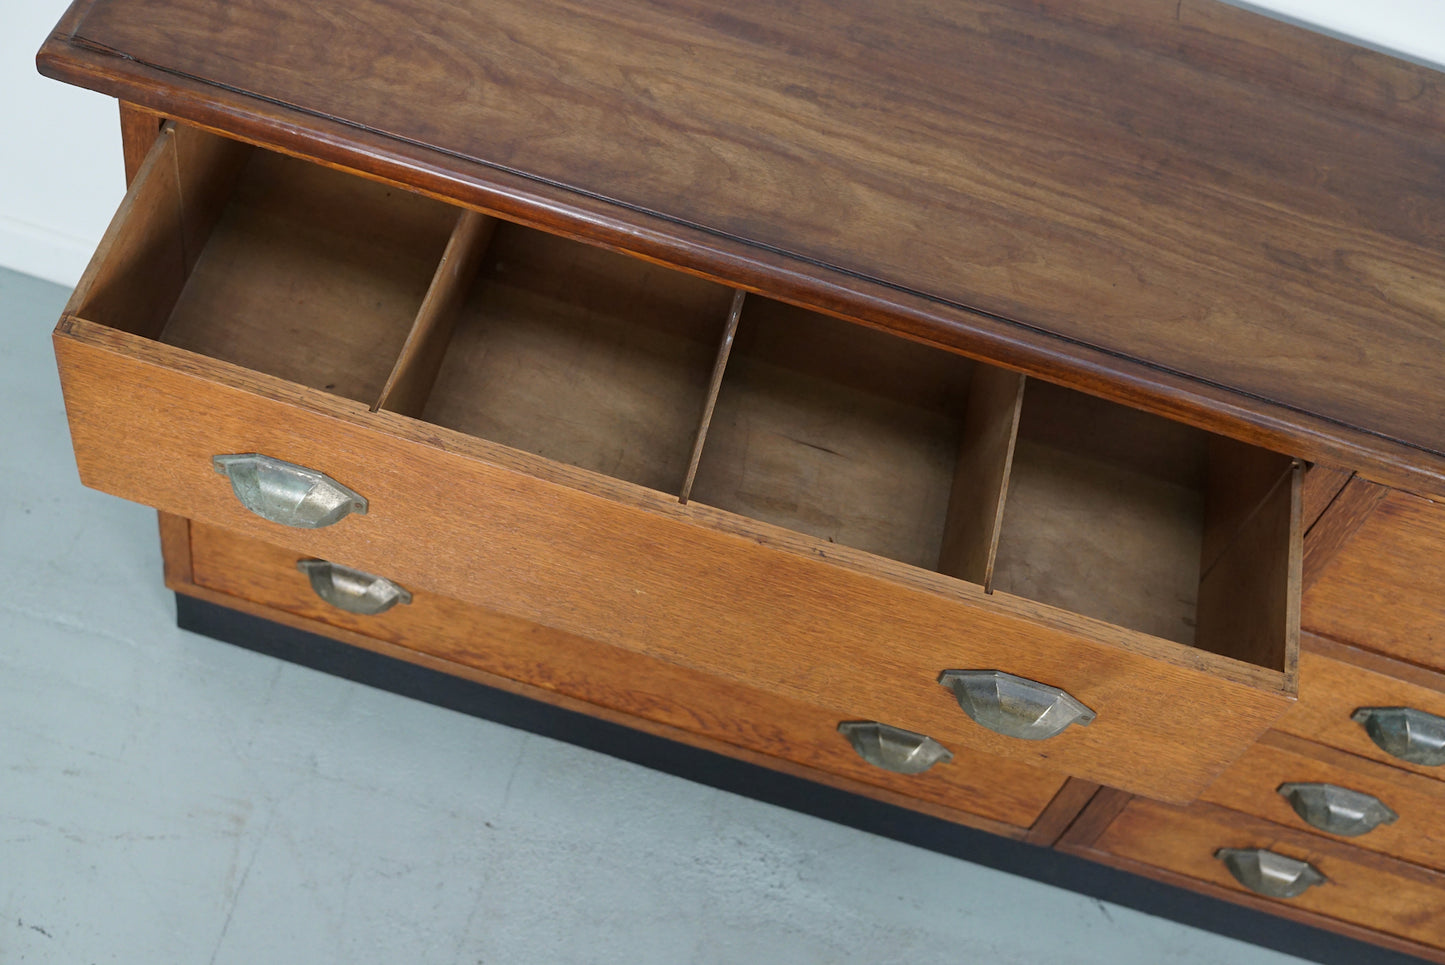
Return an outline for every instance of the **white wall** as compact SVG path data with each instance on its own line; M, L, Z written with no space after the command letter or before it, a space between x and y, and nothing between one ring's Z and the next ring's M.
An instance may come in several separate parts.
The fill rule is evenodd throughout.
M64 284L75 283L124 190L116 107L110 99L41 78L34 69L34 53L68 4L68 0L0 0L0 162L0 265ZM1241 4L1347 36L1424 61L1445 65L1445 0L1267 0Z
M64 284L74 285L125 190L116 105L111 99L43 78L35 70L34 55L67 6L69 0L0 0L0 265Z

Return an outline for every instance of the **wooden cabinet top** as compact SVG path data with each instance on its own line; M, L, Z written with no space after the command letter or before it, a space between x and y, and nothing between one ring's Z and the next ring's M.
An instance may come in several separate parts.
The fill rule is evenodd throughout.
M77 0L39 55L42 72L247 139L400 182L501 214L912 335L1280 450L1359 470L1383 482L1445 496L1445 75L1205 0L908 0L886 4L847 0L308 0Z

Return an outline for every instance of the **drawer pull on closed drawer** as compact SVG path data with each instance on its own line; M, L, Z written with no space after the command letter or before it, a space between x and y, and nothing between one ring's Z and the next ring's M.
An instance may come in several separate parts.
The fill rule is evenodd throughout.
M875 721L843 721L838 726L838 731L845 736L858 754L867 762L880 768L903 774L917 774L927 770L937 763L945 763L953 759L952 753L940 743L927 736Z
M1263 849L1221 848L1214 856L1221 860L1239 883L1253 892L1267 897L1285 899L1297 897L1312 886L1326 883L1328 879L1311 864Z
M323 601L345 611L362 615L378 615L398 604L410 604L413 598L408 591L387 579L327 561L312 559L297 561L297 568L308 577L311 587Z
M1350 718L1362 725L1375 744L1394 757L1412 763L1427 766L1445 765L1445 719L1410 707L1369 707L1357 709Z
M940 676L938 682L952 691L960 706L971 719L988 729L1007 736L1029 740L1042 740L1056 736L1071 724L1086 726L1095 719L1096 713L1062 689L996 670L946 670Z
M1394 823L1399 815L1377 798L1369 794L1325 783L1284 783L1277 790L1289 803L1302 820L1320 830L1333 834L1352 837L1364 834L1383 824Z
M320 472L257 453L216 455L212 458L215 471L229 478L236 497L247 509L269 521L296 528L319 528L332 525L351 513L365 515L369 506L365 498Z

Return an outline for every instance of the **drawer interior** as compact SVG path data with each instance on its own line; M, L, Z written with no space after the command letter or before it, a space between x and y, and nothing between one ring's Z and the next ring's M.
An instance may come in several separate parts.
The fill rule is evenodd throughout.
M823 539L929 569L938 565L969 385L976 366L966 358L761 297L747 297L707 433L690 499Z
M1024 398L992 582L996 589L1090 615L1182 643L1194 643L1206 499L1208 435L1198 430L1043 383L1030 382Z
M147 236L120 248L78 311L85 317L247 368L370 404L379 394L410 329L456 219L455 209L431 199L291 158L180 128L167 163L150 172L143 219L132 218L130 226L147 229Z
M506 223L498 223L451 325L450 339L424 404L385 402L386 407L489 440L659 490L677 492L686 472L717 344L733 293L727 288L636 259Z
M1149 635L1287 673L1298 616L1299 472L1291 459L886 333L358 178L178 126L159 141L70 308L72 314L393 412L812 537L934 572Z

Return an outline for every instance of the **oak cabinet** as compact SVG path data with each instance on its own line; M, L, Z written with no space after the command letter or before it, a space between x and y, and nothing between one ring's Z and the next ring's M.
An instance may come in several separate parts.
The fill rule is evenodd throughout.
M1444 851L1409 832L1433 803L1445 738L1438 569L1445 552L1445 373L1439 75L1209 2L959 3L885 11L864 5L672 5L354 0L340 21L325 3L90 0L76 3L38 55L43 73L120 97L131 188L54 334L79 471L87 485L161 509L169 585L178 591L930 814L1226 894L1272 887L1297 917L1424 952L1441 944L1420 918L1310 887L1335 873L1369 893L1387 878L1428 909Z

